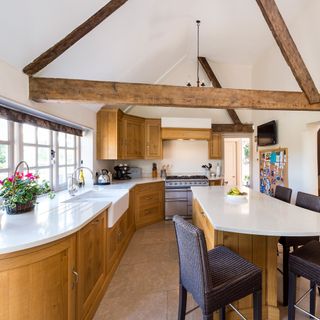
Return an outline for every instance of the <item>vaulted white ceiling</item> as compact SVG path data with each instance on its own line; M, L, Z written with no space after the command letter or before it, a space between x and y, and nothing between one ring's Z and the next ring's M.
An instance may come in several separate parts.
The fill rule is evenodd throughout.
M180 60L184 57L195 58L196 52L196 19L201 19L201 54L216 63L252 65L256 60L274 41L255 0L129 0L126 4L47 67L38 74L43 76L105 80L148 82L154 83ZM31 0L25 1L17 0L1 1L0 58L20 69L57 42L99 9L106 4L107 0ZM294 20L312 1L300 0L277 0L278 5L289 27Z

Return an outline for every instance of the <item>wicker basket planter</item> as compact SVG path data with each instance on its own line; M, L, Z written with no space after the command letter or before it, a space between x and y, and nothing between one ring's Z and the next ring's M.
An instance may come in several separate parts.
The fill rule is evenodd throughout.
M28 203L24 204L18 204L14 207L5 206L7 207L5 207L7 215L8 214L18 214L28 212L33 210L34 208L34 201L29 201Z

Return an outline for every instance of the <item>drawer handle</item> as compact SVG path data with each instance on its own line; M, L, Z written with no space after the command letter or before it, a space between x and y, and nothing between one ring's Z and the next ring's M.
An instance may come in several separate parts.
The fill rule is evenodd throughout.
M152 200L152 197L146 197L145 200Z
M203 215L205 215L204 211L201 211L201 215L205 216Z
M93 225L99 224L100 220L98 219L95 220L90 223Z
M78 272L74 271L76 270L74 268L72 271L74 278L73 285L72 283L72 288L76 287L75 286L79 281L79 276Z

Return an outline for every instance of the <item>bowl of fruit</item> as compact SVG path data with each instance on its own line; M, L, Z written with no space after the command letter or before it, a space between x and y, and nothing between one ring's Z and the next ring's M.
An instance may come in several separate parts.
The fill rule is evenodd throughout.
M227 193L226 195L227 199L238 201L244 200L247 199L247 193L245 192L241 192L238 187L232 187Z

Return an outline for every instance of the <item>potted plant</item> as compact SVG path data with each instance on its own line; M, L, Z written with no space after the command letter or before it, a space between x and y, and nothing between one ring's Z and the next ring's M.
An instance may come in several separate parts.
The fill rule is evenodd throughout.
M29 172L29 167L25 161L21 161L17 166L13 175L4 179L5 180L0 181L1 187L0 192L0 196L3 200L1 207L6 209L7 214L16 214L30 211L33 209L36 202L37 196L44 194L49 194L50 198L53 198L54 195L49 185L48 181L39 182L39 176L33 174ZM25 164L27 168L27 173L19 172L18 169L21 164Z

